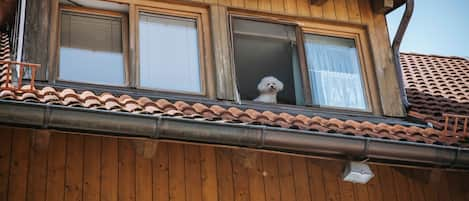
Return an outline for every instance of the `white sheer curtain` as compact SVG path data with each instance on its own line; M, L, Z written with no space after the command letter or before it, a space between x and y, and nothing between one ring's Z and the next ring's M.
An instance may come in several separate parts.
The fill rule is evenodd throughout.
M140 85L143 87L174 91L201 92L198 40L196 21L190 19L171 17L141 13L139 25L140 71Z
M357 51L355 47L354 40L308 34L305 34L305 49L307 57L308 69L313 92L313 102L318 105L349 108L366 110L366 102Z

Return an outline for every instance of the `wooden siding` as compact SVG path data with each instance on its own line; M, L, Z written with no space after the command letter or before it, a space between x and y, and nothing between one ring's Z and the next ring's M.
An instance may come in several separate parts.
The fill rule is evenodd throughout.
M341 178L342 162L330 161L269 153L264 153L237 149L162 142L158 143L157 153L150 159L145 158L135 150L136 140L94 136L90 136L52 132L49 143L45 146L36 143L40 137L37 130L4 127L0 127L0 201L13 200L43 201L47 200L86 201L91 200L114 201L150 200L161 201L293 201L411 201L460 201L469 200L469 194L464 185L469 179L469 173L443 172L432 174L427 170L371 165L372 169L376 176L366 185L343 182Z

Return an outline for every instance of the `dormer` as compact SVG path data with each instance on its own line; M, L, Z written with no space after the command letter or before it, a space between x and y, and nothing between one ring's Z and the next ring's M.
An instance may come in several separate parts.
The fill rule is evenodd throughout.
M136 94L149 97L161 97L174 100L229 103L262 110L280 111L294 111L298 113L327 112L358 115L404 117L405 113L399 85L393 51L390 44L385 19L385 13L402 4L402 1L336 0L309 1L305 0L192 1L66 0L48 0L44 1L28 1L24 11L24 38L23 42L21 60L38 62L43 67L37 72L36 83L40 86L51 85L61 88L87 89L118 94ZM283 83L284 87L277 95L277 104L262 103L253 101L259 94L257 85L265 76L273 76Z

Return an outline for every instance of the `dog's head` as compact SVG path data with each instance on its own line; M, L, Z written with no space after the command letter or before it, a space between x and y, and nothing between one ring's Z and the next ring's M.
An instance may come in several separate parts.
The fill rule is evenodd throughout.
M259 83L257 87L260 92L263 93L276 93L282 90L283 90L284 84L276 78L272 76L266 76L268 77L264 77Z

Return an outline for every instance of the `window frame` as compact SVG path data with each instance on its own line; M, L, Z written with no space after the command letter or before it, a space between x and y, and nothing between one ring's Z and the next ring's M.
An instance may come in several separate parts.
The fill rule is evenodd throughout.
M238 103L248 104L253 106L268 105L271 107L286 107L323 109L341 112L350 112L382 114L377 86L377 82L374 71L370 49L370 45L366 26L362 25L335 22L306 18L288 16L246 11L237 9L228 10L229 19L230 47L233 72L233 82L238 90L237 85L238 81L236 73L236 68L234 58L234 36L232 24L232 19L237 18L279 24L296 26L297 32L296 37L298 52L298 59L300 63L300 67L302 79L304 99L305 105L272 104L266 103L260 103L250 100L241 100L239 91L235 91ZM307 70L307 66L304 39L305 34L313 34L336 37L354 40L360 65L361 76L366 104L366 109L339 107L323 105L314 105L313 102L312 92L309 74Z
M53 65L53 76L51 76L52 82L79 84L99 85L113 87L125 87L129 86L131 78L130 74L129 55L129 22L128 18L126 14L114 11L105 10L90 8L86 8L74 6L60 4L59 6L58 17L57 22L58 20L57 36L55 65ZM59 78L60 72L60 58L61 36L61 15L64 11L69 12L87 15L94 16L98 16L120 18L121 22L122 49L124 69L124 81L122 85L108 84L101 84L90 82L84 81L80 81L64 80Z
M229 12L229 23L230 43L230 47L233 72L233 83L235 86L236 92L235 90L237 100L234 100L240 103L245 101L256 103L256 102L249 100L241 100L240 98L241 96L239 92L238 82L237 78L234 51L234 35L232 23L234 18L249 20L261 22L272 23L290 26L294 26L296 32L295 34L297 46L297 50L299 58L300 70L302 78L302 83L303 91L305 106L312 106L312 103L310 85L306 82L308 77L304 77L307 73L307 67L303 63L301 57L305 57L304 53L303 39L299 37L301 33L301 31L297 23L286 21L277 20L255 16L249 16L235 12ZM274 105L289 105L287 104L280 104L278 103Z
M331 108L336 109L351 110L371 112L372 109L371 106L370 90L368 86L368 79L364 77L367 75L366 68L362 66L366 64L363 62L365 58L362 53L362 48L360 44L360 36L355 33L346 33L328 30L322 30L314 29L307 27L302 27L302 37L304 38L306 34L313 34L323 36L327 36L353 40L355 45L360 66L360 75L364 91L363 92L364 97L366 102L366 106L365 110L353 108L342 107L323 105L315 105L313 106L324 108ZM309 74L308 75L308 80L309 86L311 86ZM305 64L307 65L307 61L305 60ZM314 96L311 97L314 99ZM304 47L304 42L303 45Z
M175 97L181 97L189 100L211 100L216 98L216 94L215 67L213 63L212 39L209 7L199 4L191 4L172 2L136 1L136 2L124 0L123 1L109 0L109 2L116 3L122 3L128 5L128 12L122 12L98 8L81 7L59 3L58 1L53 4L51 18L51 29L49 35L50 43L48 69L47 67L48 76L44 83L60 87L68 87L80 89L86 89L105 90L117 94L138 94L148 96ZM184 91L166 90L161 90L150 88L138 87L137 72L137 63L139 59L137 56L138 26L138 9L142 9L146 10L150 13L161 11L164 13L170 12L174 14L183 13L189 13L200 16L199 20L195 23L202 29L198 28L199 62L201 62L200 69L204 71L200 75L202 93L193 93ZM62 10L67 10L83 12L84 14L101 15L122 16L126 20L121 22L123 30L122 36L125 40L123 43L123 50L125 61L125 82L121 85L100 84L96 83L79 81L72 81L59 79L60 50L61 16ZM37 83L41 86L41 81Z
M202 96L206 97L213 93L210 88L215 88L210 86L211 68L211 50L208 48L210 39L210 33L208 33L208 13L206 9L197 7L190 7L183 5L175 4L171 4L171 8L164 6L159 7L158 5L165 5L162 3L152 5L137 5L135 9L134 33L135 43L135 54L133 58L135 61L134 87L138 89L147 90L166 93L185 94L189 95ZM145 13L151 15L172 17L175 18L183 18L195 20L197 31L198 49L200 81L200 85L201 89L200 93L180 90L173 90L145 87L140 86L140 49L139 45L140 39L140 32L139 21L140 13Z

